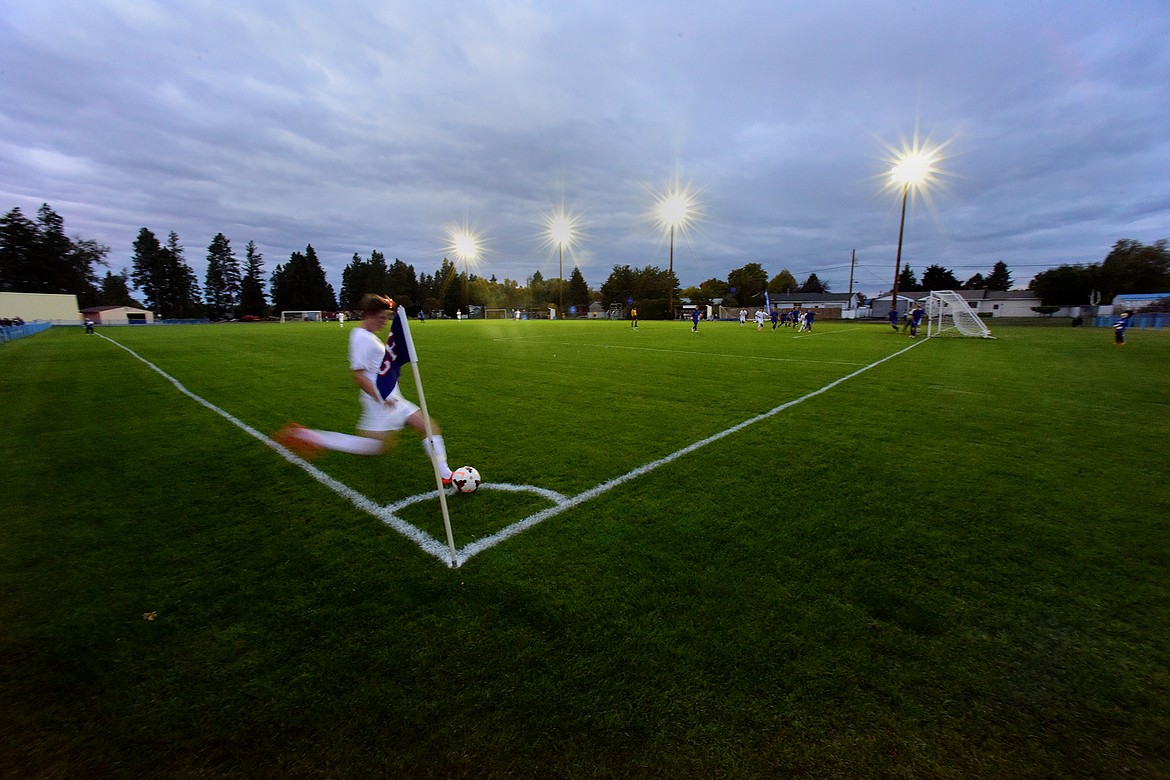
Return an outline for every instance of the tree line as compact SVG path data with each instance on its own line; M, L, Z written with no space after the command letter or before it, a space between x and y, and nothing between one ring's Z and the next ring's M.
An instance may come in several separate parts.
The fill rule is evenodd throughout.
M770 278L762 264L753 261L731 271L725 279L713 278L682 289L675 274L655 266L615 265L599 288L591 288L576 266L568 279L546 278L537 270L523 284L511 279L484 278L444 258L434 273L418 272L414 266L375 250L365 259L356 252L342 272L340 293L331 285L312 245L293 253L266 278L263 257L253 240L247 243L241 258L223 233L217 233L206 249L206 270L201 283L188 261L178 235L171 230L164 242L145 226L135 238L130 268L115 273L109 270L109 248L96 242L66 236L63 219L46 203L32 220L16 207L0 218L0 291L76 294L83 308L101 305L147 307L162 319L263 317L288 310L356 310L365 292L386 292L411 311L443 312L448 316L469 306L509 309L562 308L568 313L584 313L590 304L638 306L640 316L649 319L667 317L668 301L687 299L700 305L753 306L762 304L765 290L772 295L829 293L831 289L812 272L800 284L786 267ZM1047 305L1086 305L1095 292L1107 304L1117 293L1170 291L1170 252L1164 239L1150 246L1126 238L1117 242L1101 264L1060 266L1037 275L1029 285ZM998 261L985 278L980 272L961 283L951 271L937 264L926 267L920 280L909 266L902 269L898 289L908 291L975 289L1009 290L1013 279L1006 263Z

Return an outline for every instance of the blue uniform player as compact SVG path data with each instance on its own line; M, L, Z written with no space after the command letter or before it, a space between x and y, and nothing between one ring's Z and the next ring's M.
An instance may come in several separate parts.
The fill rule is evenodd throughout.
M1132 312L1127 310L1121 314L1119 319L1113 326L1115 333L1115 343L1118 345L1125 345L1125 333L1129 325Z

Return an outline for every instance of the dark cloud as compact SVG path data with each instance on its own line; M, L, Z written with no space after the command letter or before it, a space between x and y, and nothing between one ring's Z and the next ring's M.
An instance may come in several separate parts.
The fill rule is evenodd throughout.
M586 234L574 255L591 285L601 285L613 264L666 265L666 238L647 219L653 194L677 179L699 192L703 218L676 244L675 269L686 286L752 262L802 278L813 271L839 291L847 287L850 253L857 249L859 287L873 293L888 286L897 234L898 198L881 187L889 151L918 137L946 143L946 175L929 201L911 204L904 256L915 269L939 262L963 278L1005 260L1020 284L1048 264L1099 261L1119 237L1150 242L1166 236L1170 54L1162 43L1170 29L1170 11L1153 2L996 3L824 2L793 9L782 3L596 2L274 4L199 0L178 4L129 0L47 1L7 10L0 24L0 208L54 205L72 233L111 245L115 268L127 264L138 228L178 233L198 271L210 238L222 230L238 249L255 239L271 268L312 242L336 286L351 255L377 249L431 273L441 262L447 226L466 223L482 231L489 246L482 273L522 280L534 271L557 272L539 221L561 202L581 216Z

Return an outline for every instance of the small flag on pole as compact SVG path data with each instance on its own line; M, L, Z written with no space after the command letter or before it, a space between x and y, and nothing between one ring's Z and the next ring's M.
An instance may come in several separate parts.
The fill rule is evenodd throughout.
M768 291L766 288L764 292L765 304L765 311L770 314L771 312L770 296Z
M389 334L386 343L386 356L376 382L377 387L383 399L388 397L397 386L402 366L406 364L415 362L415 352L405 312L401 307L396 306Z

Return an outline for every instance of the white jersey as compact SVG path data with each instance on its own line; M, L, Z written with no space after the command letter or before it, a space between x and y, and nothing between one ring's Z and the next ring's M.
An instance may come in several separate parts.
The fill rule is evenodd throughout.
M349 349L349 361L351 370L355 371L360 370L376 385L378 376L387 360L385 343L375 334L363 327L356 327L351 330ZM396 385L390 396L396 399L402 398L400 386Z

